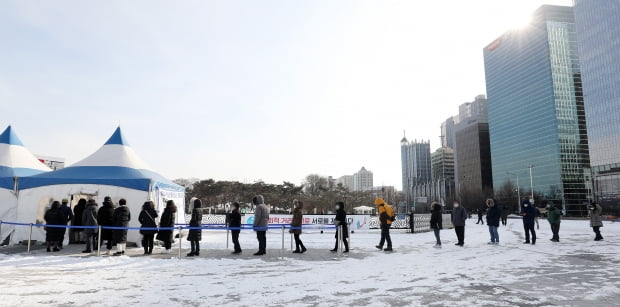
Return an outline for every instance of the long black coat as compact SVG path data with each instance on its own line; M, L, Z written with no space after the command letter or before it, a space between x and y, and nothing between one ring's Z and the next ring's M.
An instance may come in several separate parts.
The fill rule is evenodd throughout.
M74 215L72 223L72 226L83 226L83 213L85 210L86 206L87 205L83 203L79 203L73 208ZM79 228L75 230L83 230Z
M202 217L203 219L202 209L198 208L193 208L191 218L189 224L190 227L201 227L202 225ZM201 241L202 233L202 229L196 229L194 230L190 229L189 232L187 239L189 241Z
M338 224L335 226L342 226L343 234L343 238L348 238L348 228L346 216L346 212L343 208L336 210L336 214L335 221ZM336 231L335 237L337 238L338 237L338 233Z
M430 228L433 229L443 229L442 225L442 221L443 217L442 216L441 209L434 209L431 214L430 223Z
M142 228L156 228L157 226L156 220L155 219L159 216L158 215L155 209L152 208L144 209L144 207L139 216L139 224L140 222ZM144 235L154 234L157 233L157 230L140 230L140 233Z
M46 224L51 225L65 225L65 221L63 218L60 208L53 208L48 210L45 214L44 218L46 222ZM62 241L65 232L64 228L50 227L46 227L46 241L52 242L57 241Z
M129 222L131 218L130 211L127 206L120 206L114 210L114 226L121 227L128 227ZM119 230L115 229L113 232L115 243L127 243L127 230Z
M240 228L241 226L241 215L239 212L239 210L233 210L229 215L229 227L232 228ZM239 230L231 230L234 231L241 231Z
M176 208L172 209L167 207L162 214L160 221L160 228L165 228L174 227L175 223L175 216ZM168 242L173 242L173 230L164 230L160 229L156 238L161 241Z
M98 210L97 217L98 224L102 226L114 226L114 208L112 202L103 202L102 207ZM101 236L101 240L113 240L113 231L110 229L102 229Z

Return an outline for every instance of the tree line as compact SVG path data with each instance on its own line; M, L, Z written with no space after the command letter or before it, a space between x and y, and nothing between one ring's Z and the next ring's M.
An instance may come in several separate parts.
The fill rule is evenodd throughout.
M326 177L314 174L306 176L303 184L299 185L286 181L281 184L271 184L260 181L252 183L244 183L236 181L216 181L212 179L201 180L195 179L178 179L173 182L185 187L187 202L192 197L200 198L206 208L210 208L215 213L224 213L230 204L237 202L241 204L243 208L250 209L253 196L260 194L264 196L267 204L270 205L273 213L291 213L292 203L295 198L304 202L304 211L308 213L325 214L334 210L334 203L340 201L345 202L345 211L352 213L354 207L363 206L374 206L374 198L382 196L370 191L351 191L341 184L337 184L331 181Z

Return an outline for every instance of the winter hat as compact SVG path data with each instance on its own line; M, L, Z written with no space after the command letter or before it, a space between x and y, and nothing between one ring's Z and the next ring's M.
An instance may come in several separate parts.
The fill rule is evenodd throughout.
M145 203L144 201L143 208L145 210L152 208L151 201L146 201Z
M201 200L197 198L196 198L193 203L195 209L196 208L201 208L202 204Z
M112 201L110 196L106 196L104 199L104 202L111 202Z
M126 204L126 200L124 199L120 199L119 201L119 205L121 206L125 206Z
M336 206L337 206L341 209L345 208L344 207L344 202L336 202Z
M61 205L59 201L54 201L51 206L51 209L56 209L60 208Z
M86 202L88 202L88 204L95 203L95 200L94 199L90 199Z
M385 203L385 201L381 198L376 198L374 203L378 206L386 204Z
M69 202L67 198L63 198L62 201L63 204L65 204Z
M257 195L252 199L252 203L255 205L265 204L264 203L264 197L261 195Z

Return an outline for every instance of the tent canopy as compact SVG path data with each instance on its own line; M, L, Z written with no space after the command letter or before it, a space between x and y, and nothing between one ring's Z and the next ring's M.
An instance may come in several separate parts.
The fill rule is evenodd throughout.
M114 133L100 149L86 158L66 168L52 172L19 179L19 189L22 190L51 185L74 184L94 184L115 186L128 188L137 190L148 191L152 188L157 188L176 191L184 191L185 188L174 183L155 172L142 160L128 144L119 126Z
M0 136L0 188L10 189L14 189L14 179L17 177L22 177L35 175L51 171L48 167L37 159L23 144L22 142L13 130L11 126L8 126Z

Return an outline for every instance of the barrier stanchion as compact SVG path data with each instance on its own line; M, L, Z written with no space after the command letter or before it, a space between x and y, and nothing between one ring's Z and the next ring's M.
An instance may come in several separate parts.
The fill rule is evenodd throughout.
M281 249L284 250L284 233L285 227L283 224L281 227L281 238L282 236L281 245Z
M31 222L29 225L29 235L27 247L27 253L30 253L31 248L32 234L32 229L33 225Z
M182 249L182 238L181 234L182 230L182 226L180 226L178 227L179 231L179 245L178 254L178 258L181 259Z
M290 249L293 250L293 233L290 233Z
M342 230L342 226L338 226L337 230L338 246L338 256L341 257L343 252L343 243L342 238L343 240Z
M100 257L101 255L101 248L102 226L100 225L99 224L98 228L97 243L96 241L97 247L97 256Z

